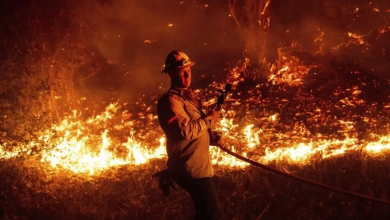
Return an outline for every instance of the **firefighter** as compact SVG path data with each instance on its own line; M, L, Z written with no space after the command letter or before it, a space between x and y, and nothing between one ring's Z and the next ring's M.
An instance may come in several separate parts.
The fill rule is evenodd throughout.
M195 210L195 220L201 220L217 219L220 214L219 203L215 188L212 181L214 174L214 170L211 161L209 149L210 141L215 142L220 140L210 139L214 135L209 135L210 129L219 119L219 111L215 108L210 111L206 114L202 109L201 102L193 93L189 88L191 84L191 68L194 64L185 53L179 50L176 50L169 53L166 59L163 74L169 74L171 81L171 86L167 93L160 98L157 105L157 111L159 123L166 136L167 142L166 146L167 148L168 160L167 164L168 168L166 171L178 185L187 191L191 195Z

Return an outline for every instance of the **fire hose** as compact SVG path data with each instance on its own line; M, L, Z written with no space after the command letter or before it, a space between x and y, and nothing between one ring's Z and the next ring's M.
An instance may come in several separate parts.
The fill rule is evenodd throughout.
M339 193L367 200L374 202L390 205L390 201L368 196L339 188L318 182L308 179L284 172L270 167L260 163L252 160L234 152L226 148L223 145L219 144L218 145L219 148L232 156L233 156L252 165L266 170L288 178L294 179L299 181L305 183L318 187L329 190ZM217 99L217 109L221 109L221 106L224 102L228 93L229 93L231 89L231 84L227 83L224 90L217 90L220 94Z
M219 148L234 157L235 157L252 165L266 170L288 178L297 180L304 183L310 184L310 185L333 191L334 192L340 193L345 195L352 196L362 199L368 200L374 202L390 205L390 201L388 200L380 199L373 197L368 196L350 191L318 182L298 176L281 171L252 160L234 152L226 148L223 145L219 144L218 145ZM220 93L217 99L217 109L221 109L221 106L224 102L228 93L229 93L231 89L231 84L227 83L224 90L216 90Z
M272 168L268 166L252 160L234 152L228 149L223 146L219 145L218 147L222 150L234 157L246 162L256 167L258 167L279 175L289 178L297 180L301 182L309 184L318 187L329 190L346 195L356 197L362 199L368 200L374 202L390 205L390 201L377 198L361 194L346 190L336 187L325 184L308 179L291 174Z
M390 201L373 197L372 197L336 187L305 178L291 174L272 168L271 167L252 160L230 150L223 146L223 144L217 144L213 146L219 147L219 148L232 156L250 164L256 167L258 167L279 175L292 179L321 188L346 195L378 203L390 205ZM159 188L163 191L164 195L169 196L169 188L177 189L173 183L168 170L164 170L157 173L153 174L152 178L159 178ZM218 98L217 104L217 108L220 109L222 103L223 103L227 93L230 89L230 85L228 83L225 88L225 91L219 90L221 94ZM212 139L215 139L213 133L210 128L210 134L212 135Z

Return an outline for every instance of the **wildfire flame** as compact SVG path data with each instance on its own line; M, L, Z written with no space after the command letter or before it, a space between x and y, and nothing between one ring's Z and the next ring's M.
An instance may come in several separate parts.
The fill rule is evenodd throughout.
M33 141L25 146L14 147L13 151L9 150L4 146L0 145L0 159L8 159L23 154L29 154L32 148L41 149L41 162L49 164L53 169L66 169L78 173L84 173L92 175L115 166L144 164L153 159L166 157L165 140L161 130L156 129L148 132L156 141L145 141L137 140L137 134L134 126L136 122L128 119L127 110L117 115L117 111L122 107L116 102L106 107L105 111L100 114L85 120L80 119L81 114L74 110L72 115L67 117L61 122L42 132L37 141ZM343 140L335 139L324 139L319 136L305 139L298 138L307 131L292 128L297 138L292 138L292 136L280 133L275 134L274 141L270 142L268 136L272 131L264 131L253 124L248 124L242 127L234 122L234 111L230 110L224 113L225 117L217 124L216 129L224 133L227 146L245 156L250 155L252 159L266 164L276 161L284 161L291 163L306 164L315 159L323 159L343 155L350 151L362 150L370 156L376 156L381 155L390 150L390 136L378 136L377 141L362 143L357 139L347 135ZM232 167L243 167L247 164L223 152L217 147L211 147L211 156L214 164ZM274 75L270 75L269 80L275 82L289 82L296 85L297 80L290 76L279 73L288 71L291 67L287 66ZM338 120L341 126L348 135L348 130L353 128L354 123L346 121ZM277 123L279 114L273 114L261 119L270 123ZM354 105L352 100L343 99L339 102L345 105ZM357 95L361 92L356 87L351 90L353 95ZM149 120L155 120L156 116L150 116ZM295 74L296 79L304 73ZM322 109L316 109L319 114Z
M158 124L156 115L140 113L132 116L127 109L120 112L121 106L117 103L111 103L101 114L83 119L80 112L75 111L59 123L41 132L37 139L26 144L4 143L0 145L0 159L5 160L19 156L29 155L33 152L39 152L40 162L49 165L53 171L64 169L77 173L93 175L116 166L145 164L153 159L166 157L165 138ZM262 102L260 93L250 90L246 91L249 97L245 100L227 97L233 109L223 111L223 118L214 129L222 132L224 136L225 146L242 155L256 161L267 164L277 161L304 165L316 160L341 156L351 152L357 152L373 157L381 156L390 151L390 134L384 134L380 135L373 132L364 140L357 138L355 127L357 126L355 122L342 119L334 120L337 125L337 137L326 136L311 133L306 126L298 123L280 128L281 113L269 111L257 112L246 116L244 121L235 119L237 111L233 108L239 108L254 105L260 109L267 105L270 101L266 99ZM281 85L297 88L303 85L303 79L316 64L303 64L296 58L292 57L277 71L271 71L266 82L272 85ZM359 98L362 91L358 85L345 90L339 88L332 94L338 99L334 107L338 109L351 108L362 105L368 105L365 100ZM217 147L211 146L211 152L212 162L217 165L233 167L243 167L247 164L223 152ZM240 67L233 68L227 80L234 88L244 82L240 74L240 68L246 68L250 60L246 59ZM312 122L320 122L325 120L329 111L323 106L317 106L307 113L311 118ZM365 44L364 35L360 35L349 32L348 36L357 44ZM215 97L210 97L203 106L210 106L216 102ZM283 105L289 104L290 100L283 99L273 101ZM210 87L223 88L223 84L214 83ZM363 121L368 123L376 121L363 116ZM149 122L141 125L137 121L141 119ZM301 117L304 113L296 113L294 117ZM312 97L307 97L308 101L313 102ZM390 105L386 105L383 109L389 109ZM168 27L174 26L168 23Z

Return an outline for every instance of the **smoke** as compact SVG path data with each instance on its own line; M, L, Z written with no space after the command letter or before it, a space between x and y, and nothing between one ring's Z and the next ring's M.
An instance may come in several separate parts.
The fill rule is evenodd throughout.
M123 99L128 99L137 94L146 94L161 93L169 87L169 76L160 74L166 57L170 51L179 49L187 53L196 64L193 68L193 87L202 87L212 80L212 75L224 76L222 71L229 63L235 63L240 57L244 47L239 35L239 31L234 22L229 16L228 7L226 1L215 1L207 4L191 1L145 0L117 0L99 4L86 3L78 8L81 20L86 22L80 30L89 45L88 53L91 57L93 63L81 68L78 74L80 78L91 75L80 90L87 91L87 95L91 93L110 96L114 94ZM163 89L159 90L160 85Z
M338 63L350 64L355 65L371 74L381 75L390 78L388 71L390 69L388 64L390 47L388 39L390 34L390 13L387 12L390 7L390 2L385 0L366 1L360 0L351 0L341 1L329 0L325 1L295 0L286 1L278 0L272 0L272 16L268 44L274 47L288 47L294 44L296 50L303 59L315 60L314 55L320 54L327 59L334 59Z
M161 0L106 0L92 1L88 0L72 1L47 1L18 0L3 2L3 16L7 21L0 24L6 31L4 35L9 37L0 44L8 50L20 50L9 43L13 37L23 33L32 39L32 52L39 51L48 56L48 60L57 59L56 66L62 65L60 69L67 69L68 64L63 60L70 60L76 67L78 59L83 60L72 78L77 92L88 99L112 98L131 99L138 94L148 94L163 93L169 86L169 77L161 74L166 55L172 50L181 49L197 64L193 68L193 87L197 88L207 86L212 80L223 79L225 73L223 69L241 59L244 48L244 40L239 29L229 14L228 1L186 0L181 1ZM272 0L271 24L267 40L267 48L274 51L273 57L277 57L277 48L286 48L296 42L302 51L313 54L320 45L326 52L348 40L348 31L361 35L369 34L364 38L374 47L360 55L362 63L373 63L365 69L375 69L382 64L388 62L389 46L384 45L390 32L389 27L390 15L387 11L390 7L388 1L378 0L368 3L362 0L357 1L351 0L341 2L333 0L321 1L299 0ZM357 56L356 51L344 51L339 57L352 59ZM377 34L380 25L387 33L381 35ZM31 55L35 62L42 61L39 56ZM388 65L379 70L383 72L389 69ZM26 5L35 6L30 10L26 10ZM323 31L321 42L316 40ZM32 31L25 31L21 23ZM18 33L14 32L15 27L20 27ZM45 62L43 70L49 69ZM2 57L8 57L4 52ZM21 45L15 41L14 45ZM58 58L62 52L62 59Z

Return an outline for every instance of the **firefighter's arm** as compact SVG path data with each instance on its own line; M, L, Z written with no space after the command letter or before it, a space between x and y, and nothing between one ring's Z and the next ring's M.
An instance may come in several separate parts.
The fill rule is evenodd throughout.
M172 116L168 121L169 125L168 126L171 132L176 136L186 140L192 140L197 138L202 132L206 132L211 127L214 122L213 118L209 116L205 116L196 120L190 120L190 118L184 109L184 104L181 100L174 97L169 98L168 115Z

